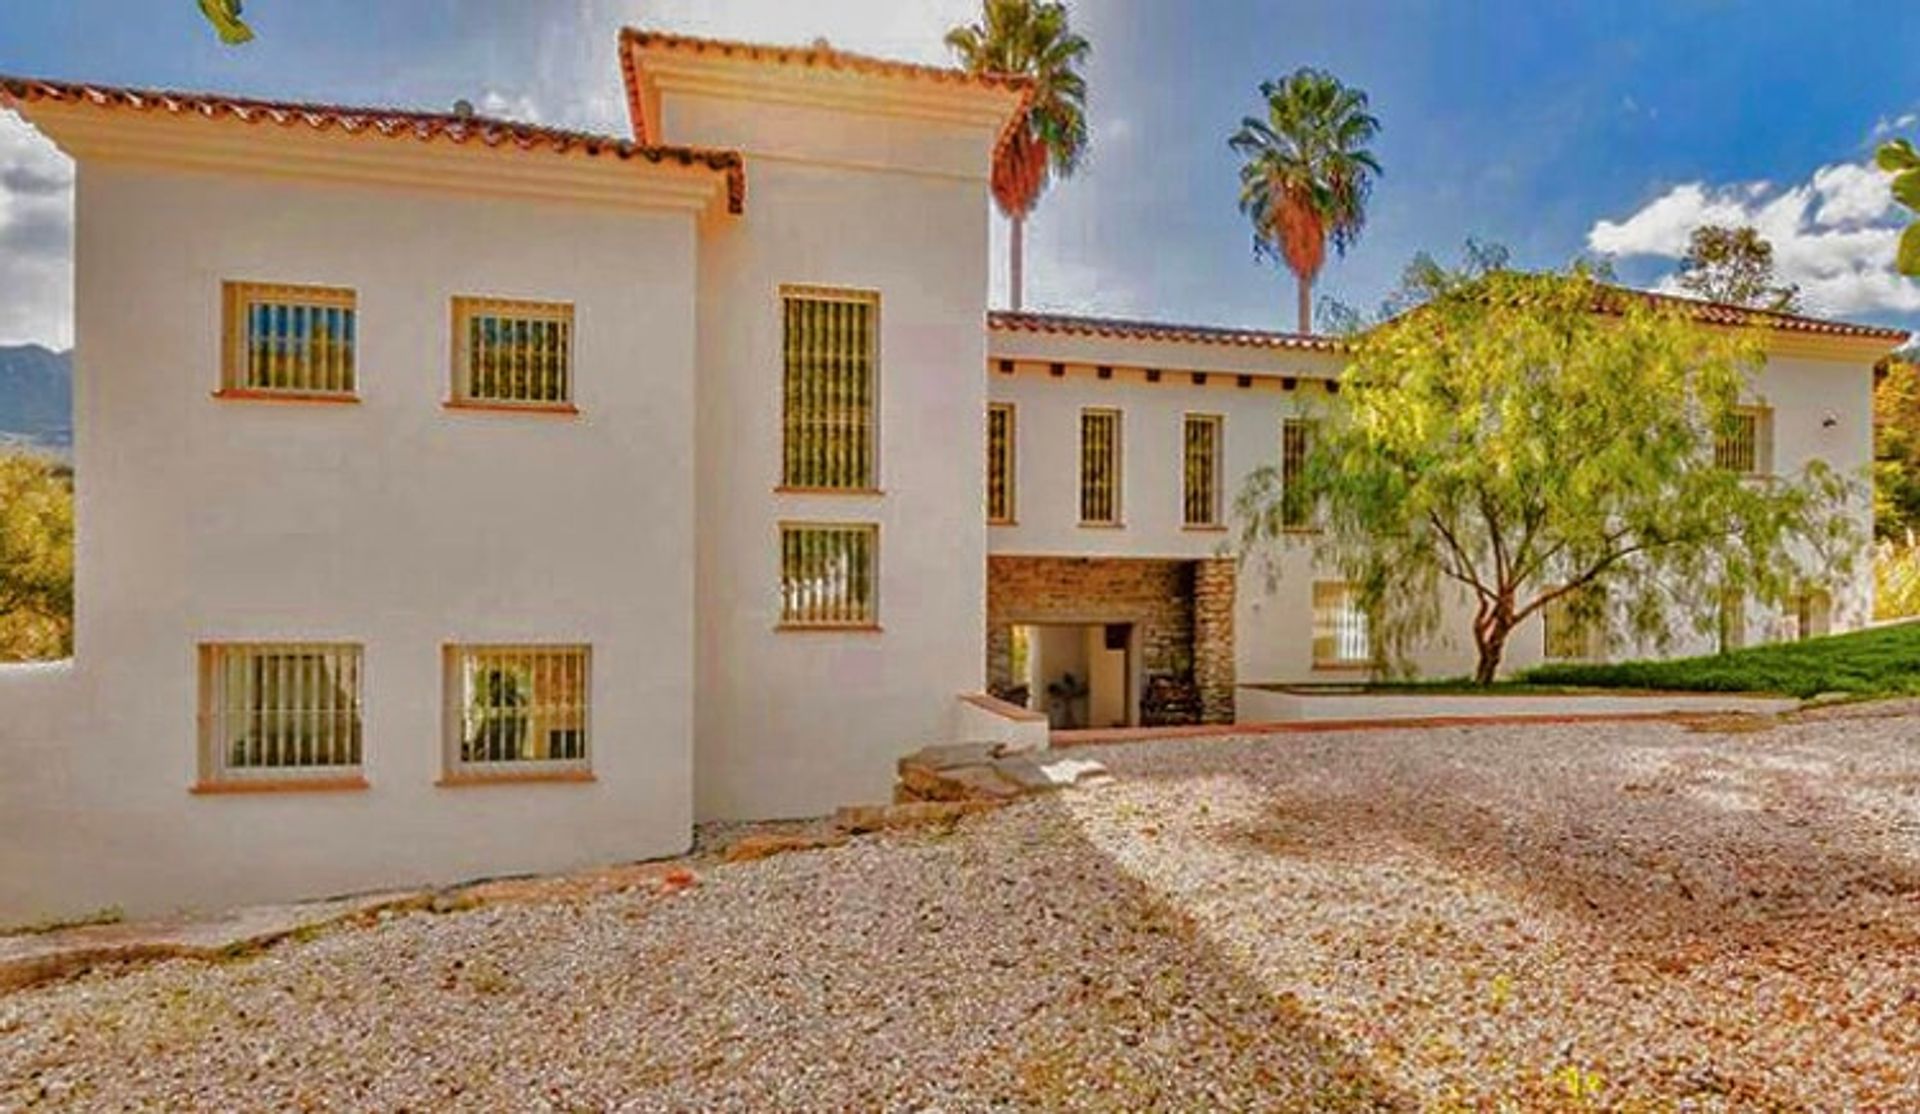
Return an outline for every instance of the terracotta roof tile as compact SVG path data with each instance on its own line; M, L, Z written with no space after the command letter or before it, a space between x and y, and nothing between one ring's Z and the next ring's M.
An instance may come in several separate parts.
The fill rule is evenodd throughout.
M1616 286L1607 286L1603 288L1612 297L1625 298L1632 297L1679 309L1700 322L1714 325L1763 327L1777 331L1884 340L1896 344L1904 342L1910 336L1907 330L1817 318L1802 314L1756 309L1724 303L1700 300L1676 295L1637 290ZM1619 306L1607 303L1605 296L1596 308L1602 312L1619 312Z
M766 64L804 66L867 75L924 81L937 84L999 90L1022 95L996 140L994 154L997 159L1026 117L1033 90L1032 79L1022 75L998 73L974 73L960 68L929 65L882 58L835 49L822 42L805 46L788 46L709 38L629 27L622 29L619 53L634 136L643 143L648 140L642 102L642 82L637 59L639 51L652 49L735 58Z
M1135 340L1224 345L1241 347L1336 353L1346 350L1346 341L1332 336L1168 323L1127 319L1009 311L991 311L988 316L989 328L996 331L1043 333Z
M638 143L624 139L475 115L273 101L213 94L153 90L0 76L0 106L39 102L82 104L108 109L209 118L231 117L247 123L402 138L529 151L544 150L554 154L605 157L707 169L727 175L729 211L742 212L745 198L744 160L736 151Z

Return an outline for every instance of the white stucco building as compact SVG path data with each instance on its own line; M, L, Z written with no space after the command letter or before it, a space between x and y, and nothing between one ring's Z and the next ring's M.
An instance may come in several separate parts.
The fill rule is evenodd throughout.
M1301 543L1276 582L1238 573L1222 527L1240 477L1288 456L1290 419L1332 403L1340 346L1327 338L987 311L988 171L998 140L1024 104L1021 83L808 48L769 48L630 31L621 42L634 136L618 140L490 120L0 79L0 97L77 160L76 327L77 614L74 662L0 671L0 923L118 906L131 912L314 895L669 855L685 849L696 820L804 815L888 795L895 755L928 740L1035 734L1037 724L980 695L991 689L1076 724L1233 717L1235 684L1350 676L1359 632ZM1871 366L1899 333L1779 316L1756 388L1755 470L1819 458L1856 472L1869 462ZM1865 615L1861 586L1834 585L1833 625ZM1421 663L1436 674L1464 670L1468 649L1437 644ZM1780 617L1744 615L1750 638L1773 637ZM1515 665L1541 658L1537 629L1516 645Z

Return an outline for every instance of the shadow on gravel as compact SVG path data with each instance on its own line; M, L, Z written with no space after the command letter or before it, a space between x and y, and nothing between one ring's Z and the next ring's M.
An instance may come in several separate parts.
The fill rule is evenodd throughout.
M1866 848L1834 801L1848 790L1840 774L1806 775L1744 760L1757 744L1738 736L1703 744L1698 736L1680 740L1670 764L1652 773L1624 769L1599 745L1569 756L1565 739L1544 733L1489 736L1458 729L1384 743L1353 738L1349 754L1323 755L1312 768L1287 755L1243 773L1269 800L1262 818L1214 833L1220 840L1268 854L1360 865L1378 861L1380 851L1410 850L1523 899L1544 901L1619 947L1657 954L1664 969L1767 947L1831 953L1836 942L1857 949L1920 946L1920 926L1901 927L1902 918L1866 916L1874 907L1911 909L1920 898L1920 868ZM1889 775L1855 776L1858 787L1885 788ZM1725 757L1702 758L1697 748L1719 745ZM1389 755L1362 753L1369 748L1392 748ZM1907 775L1920 773L1920 752Z

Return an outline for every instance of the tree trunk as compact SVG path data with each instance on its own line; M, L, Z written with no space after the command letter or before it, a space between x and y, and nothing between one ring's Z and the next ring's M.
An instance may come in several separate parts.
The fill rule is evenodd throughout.
M1303 334L1312 332L1311 292L1313 280L1304 276L1298 277L1297 288L1298 331Z
M1472 626L1478 657L1474 677L1476 684L1490 686L1497 678L1506 643L1515 627L1513 601L1510 593L1503 592L1497 602L1483 605Z
M1475 683L1483 686L1490 685L1497 679L1503 655L1505 642L1509 632L1501 630L1484 639L1477 639L1478 659L1475 671Z
M1010 281L1009 290L1010 308L1016 312L1022 310L1024 214L1016 214L1010 217L1011 230L1009 259L1010 263Z

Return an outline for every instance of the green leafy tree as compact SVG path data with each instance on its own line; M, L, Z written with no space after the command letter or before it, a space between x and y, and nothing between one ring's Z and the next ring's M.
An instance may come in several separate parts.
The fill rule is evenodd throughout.
M1688 250L1679 263L1677 282L1693 295L1711 301L1779 312L1797 312L1800 308L1799 286L1780 283L1776 277L1772 244L1750 226L1736 228L1704 224L1693 231Z
M200 11L217 32L222 42L231 45L239 45L251 41L254 37L251 28L241 19L243 0L198 0Z
M1305 466L1322 521L1316 557L1357 587L1381 667L1403 669L1411 646L1439 632L1446 593L1470 600L1478 682L1494 681L1513 631L1562 597L1609 638L1623 633L1657 646L1670 643L1676 618L1711 634L1724 591L1774 603L1849 568L1857 542L1847 506L1858 487L1817 461L1801 475L1759 481L1715 465L1715 437L1732 431L1736 404L1762 351L1756 336L1701 327L1673 306L1599 282L1581 265L1564 274L1531 275L1478 266L1452 272L1423 258L1408 270L1408 298L1419 306L1355 338L1352 358ZM1278 469L1254 473L1235 504L1243 554L1282 544L1287 519Z
M67 656L72 648L74 498L69 474L41 457L24 454L0 455L0 660L26 660Z
M1274 257L1296 275L1299 330L1309 332L1312 325L1312 287L1324 264L1329 241L1337 254L1344 255L1363 231L1372 183L1383 171L1367 145L1379 134L1380 122L1368 111L1368 96L1323 71L1305 67L1284 78L1260 85L1266 117L1246 117L1228 144L1243 157L1239 206L1252 222L1256 257Z
M1873 401L1875 445L1874 480L1875 531L1882 538L1903 539L1920 528L1920 365L1896 359L1888 361L1876 379Z
M1914 212L1920 215L1920 154L1908 139L1895 139L1883 145L1877 152L1876 160L1879 167L1894 177L1891 187L1894 198ZM1903 274L1920 278L1920 220L1916 220L1903 233L1897 250L1896 267Z
M1010 305L1016 311L1023 306L1024 223L1054 176L1071 177L1090 145L1086 113L1086 84L1081 71L1090 56L1091 44L1071 30L1066 5L1042 0L984 0L980 22L952 29L944 40L969 72L1018 75L1033 82L1026 118L1018 124L995 158L990 185L997 205L1010 221Z

